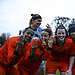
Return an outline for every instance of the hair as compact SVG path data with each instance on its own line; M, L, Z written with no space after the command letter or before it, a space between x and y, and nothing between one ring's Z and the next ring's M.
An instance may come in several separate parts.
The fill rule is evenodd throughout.
M23 36L26 31L31 31L34 35L34 31L30 28L27 28L23 30Z
M46 29L48 28L42 30L49 33L49 37L50 36L53 34L51 29Z
M32 17L31 18L29 24L31 26L33 20L39 19L43 19L42 18L39 14L31 14Z

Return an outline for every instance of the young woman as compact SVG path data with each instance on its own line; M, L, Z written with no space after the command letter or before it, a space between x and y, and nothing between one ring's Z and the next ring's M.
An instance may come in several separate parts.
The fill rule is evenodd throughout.
M68 30L69 34L69 37L71 40L72 41L71 46L70 53L69 51L70 56L69 67L67 71L66 72L67 75L75 75L75 24L70 24L69 27L69 32Z
M65 75L65 71L66 72L68 68L68 63L69 65L68 61L69 63L69 57L68 53L70 48L70 43L71 43L69 39L67 39L68 34L67 31L63 25L61 25L57 27L55 33L55 41L53 43L52 49L50 50L50 54L48 59L47 60L46 66L47 74L48 75L56 75L56 70L59 69L61 73L61 75Z
M12 37L7 40L2 48L2 58L3 58L1 62L4 66L3 66L5 70L5 75L20 75L18 68L17 70L17 65L15 64L19 64L18 63L21 59L22 58L25 51L25 47L26 48L28 44L31 40L34 34L34 31L31 29L27 29L27 30L23 32L23 36L20 36Z
M52 31L50 27L45 28L47 29L43 29L43 31L41 33L41 39L43 48L48 52L49 52L49 51L52 46L53 42L53 38L52 34L53 36ZM39 69L39 74L37 75L46 75L46 59L49 58L45 56L44 59L43 59ZM48 54L49 54L50 53L48 53Z
M31 29L34 31L34 36L37 37L41 38L41 34L40 34L42 30L42 28L40 26L42 21L42 17L38 14L31 14L31 18L29 23L29 27L25 28L26 29L30 28Z

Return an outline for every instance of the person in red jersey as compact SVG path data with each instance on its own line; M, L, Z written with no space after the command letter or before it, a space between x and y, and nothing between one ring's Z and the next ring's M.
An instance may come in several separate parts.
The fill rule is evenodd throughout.
M27 47L26 45L27 49L25 48L26 51L23 58L22 59L19 63L18 66L19 71L20 70L21 75L36 75L40 65L44 57L48 55L47 54L45 50L43 49L42 44L40 39L36 37L35 36Z
M49 53L50 49L51 47L52 49L53 40L53 36L52 31L50 26L48 25L46 29L42 29L44 30L41 32L42 39L41 37L42 43L42 45L44 49L48 52L49 55L50 51ZM40 74L41 75L46 75L46 61L48 57L46 57L42 62L40 66L40 71L41 69Z
M25 53L23 59L19 62L18 67L19 68L21 75L38 75L37 71L38 73L39 68L42 61L42 60L46 60L47 57L48 57L48 51L45 48L46 46L43 45L43 41L37 37L34 37L28 46ZM47 39L46 39L46 42L49 37L49 35L51 35L52 33L49 33L49 31L45 30L46 33L47 33L48 37L46 35ZM43 34L43 33L42 33ZM43 36L43 35L42 35Z
M6 38L6 34L4 33L0 33L0 75L5 75L5 70L6 70L3 63L3 52L2 48L3 48L5 43L7 39Z
M69 33L69 37L72 41L71 48L69 54L70 52L70 57L69 68L66 72L66 75L75 75L75 24L70 24L69 27L69 31L68 29Z
M3 52L3 56L2 54L3 59L2 63L5 67L6 71L5 69L6 72L4 73L7 75L20 75L19 72L19 70L17 68L17 64L21 59L22 58L25 51L25 49L28 44L32 38L32 37L34 33L32 29L28 29L23 32L23 36L12 37L8 39L4 45L3 49L2 47Z
M69 54L68 53L70 49L70 45L71 43L70 39L67 39L68 34L67 31L63 25L61 25L57 27L55 33L55 41L53 43L52 49L50 50L50 54L47 60L46 66L47 74L48 75L56 75L56 70L59 69L61 73L61 75L65 75L65 71L66 72L68 68L68 63L69 65L68 61L69 63Z
M3 55L2 51L2 47L0 47L0 75L5 75L5 68L3 64L2 65L3 60L2 53Z

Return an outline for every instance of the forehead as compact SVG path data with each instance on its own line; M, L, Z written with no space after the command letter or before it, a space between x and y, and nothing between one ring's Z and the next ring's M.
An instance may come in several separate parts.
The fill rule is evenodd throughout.
M62 32L66 33L65 29L59 29L58 28L57 33L61 33Z
M38 21L41 22L43 20L41 19L37 19L34 21Z

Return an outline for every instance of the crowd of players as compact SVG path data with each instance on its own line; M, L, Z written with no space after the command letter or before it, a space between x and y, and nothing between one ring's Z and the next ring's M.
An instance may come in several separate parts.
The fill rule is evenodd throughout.
M55 35L53 35L53 32L50 26L47 25L45 29L40 28L41 23L42 21L42 17L38 14L31 14L32 17L31 18L29 23L29 27L25 28L20 34L22 35L11 37L6 39L2 37L0 37L0 75L56 75L56 71L59 69L61 75L75 75L75 24L69 24L68 31L66 29L63 24L59 25L56 29L55 31Z

